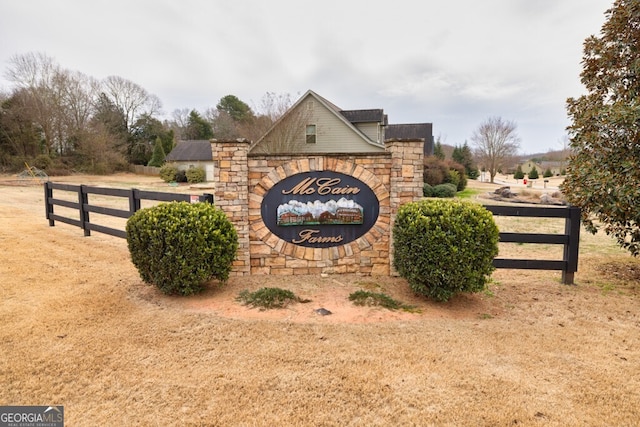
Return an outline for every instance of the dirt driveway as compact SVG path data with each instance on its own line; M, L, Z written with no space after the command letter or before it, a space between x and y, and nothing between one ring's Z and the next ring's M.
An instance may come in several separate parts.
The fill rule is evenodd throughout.
M215 426L291 425L356 426L419 425L633 426L640 420L640 264L605 238L584 235L576 286L561 286L556 272L499 270L485 293L461 296L443 305L411 295L403 279L382 277L314 276L232 278L224 288L213 284L203 295L187 298L167 298L141 282L130 261L125 240L97 233L85 238L80 229L62 223L50 228L44 217L43 187L24 184L4 176L0 181L0 320L1 324L0 405L64 405L67 425L160 425ZM313 302L264 313L239 305L234 299L242 289L254 290L266 285L287 288ZM415 313L352 306L345 297L359 288L382 292L420 309ZM192 188L170 188L153 178L121 175L113 177L63 177L56 181L193 192ZM320 317L313 310L323 306L334 314Z

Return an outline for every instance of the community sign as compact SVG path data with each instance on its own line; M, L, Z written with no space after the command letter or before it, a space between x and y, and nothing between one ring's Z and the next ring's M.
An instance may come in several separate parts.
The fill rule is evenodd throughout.
M262 220L271 232L287 242L306 247L320 248L344 245L358 239L373 227L379 215L379 202L373 190L363 182L353 176L331 171L313 171L292 175L280 181L271 188L264 197L261 206Z

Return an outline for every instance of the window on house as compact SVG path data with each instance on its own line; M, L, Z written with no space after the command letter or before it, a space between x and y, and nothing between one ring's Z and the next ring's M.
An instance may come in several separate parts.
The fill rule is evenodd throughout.
M312 125L307 125L306 128L306 143L316 143L316 125L314 124Z

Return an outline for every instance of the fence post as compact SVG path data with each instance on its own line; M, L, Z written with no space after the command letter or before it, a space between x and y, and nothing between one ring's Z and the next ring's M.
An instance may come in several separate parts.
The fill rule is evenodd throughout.
M132 188L131 191L129 198L129 210L131 215L132 215L139 210L140 210L141 206L140 199L138 195L138 190Z
M204 193L203 195L199 196L199 202L203 202L211 204L214 204L214 195L209 193Z
M86 226L90 221L89 212L85 209L85 205L88 205L88 194L86 191L86 185L80 185L78 192L78 197L80 218L81 226L83 230L85 236L90 236L90 229Z
M572 206L567 209L569 209L569 215L565 222L565 234L569 236L568 244L565 243L563 259L566 264L566 266L562 274L562 284L574 284L574 274L577 270L578 264L579 240L581 223L580 208L578 207Z
M53 226L56 224L52 218L53 210L54 208L52 203L50 203L50 199L53 198L53 189L50 182L48 181L44 183L45 200L46 220L48 218L49 226Z

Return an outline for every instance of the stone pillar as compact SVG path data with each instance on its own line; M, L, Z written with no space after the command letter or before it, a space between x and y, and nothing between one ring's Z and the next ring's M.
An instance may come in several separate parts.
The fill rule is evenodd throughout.
M397 274L392 264L393 254L393 227L398 210L401 205L421 199L423 196L423 167L424 155L423 151L424 139L392 139L385 141L386 150L391 153L392 159L390 182L390 199L391 215L389 250L392 276Z
M236 260L234 262L231 275L250 275L248 195L248 169L247 156L251 142L245 138L236 140L211 140L212 153L214 162L214 179L215 185L214 198L214 204L222 209L235 227L238 234L239 246Z

